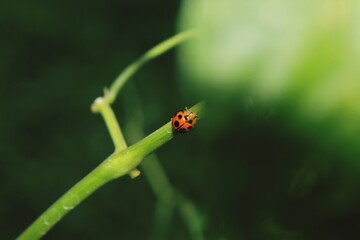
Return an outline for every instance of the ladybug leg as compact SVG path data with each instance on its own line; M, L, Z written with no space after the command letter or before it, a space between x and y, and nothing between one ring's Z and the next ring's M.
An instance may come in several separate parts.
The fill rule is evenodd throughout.
M179 128L178 131L180 134L183 134L187 131L183 128Z

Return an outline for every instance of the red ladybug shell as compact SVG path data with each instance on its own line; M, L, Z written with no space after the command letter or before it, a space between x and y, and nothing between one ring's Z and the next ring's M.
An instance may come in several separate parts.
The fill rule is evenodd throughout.
M185 110L180 111L172 117L171 122L172 120L172 127L175 132L182 133L186 133L191 131L195 126L197 122L197 116L196 114L185 109Z

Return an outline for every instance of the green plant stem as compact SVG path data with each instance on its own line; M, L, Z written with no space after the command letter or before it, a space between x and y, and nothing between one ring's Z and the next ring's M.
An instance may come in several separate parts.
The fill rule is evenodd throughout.
M120 126L112 109L108 103L102 100L104 99L100 97L96 100L99 108L99 111L104 120L109 132L115 147L115 152L119 152L127 148L127 144L123 136ZM130 178L134 178L140 175L140 171L137 169L133 169L133 170L129 172Z
M44 235L59 221L68 213L87 197L93 193L97 189L111 179L103 167L99 166L99 167L95 169L80 181L53 204L25 230L17 239L21 240L38 239Z
M135 144L128 148L122 135L120 127L112 110L110 105L115 99L122 86L138 69L148 61L160 55L194 35L194 31L187 31L174 36L151 49L140 58L123 71L115 81L109 90L105 90L105 96L96 99L91 108L93 112L101 112L109 131L115 146L115 153L111 155L96 168L63 195L31 224L17 239L24 240L39 239L44 235L58 222L68 213L105 183L129 173L139 165L143 158L173 138L173 132L170 122ZM199 111L203 108L203 104L199 103L194 107L193 111Z
M195 32L194 30L187 30L176 35L172 37L157 45L148 51L141 57L124 70L122 74L119 75L112 85L106 97L107 97L110 104L114 101L118 93L121 88L132 75L141 67L146 63L151 60L158 57L172 48L183 42L188 39L194 36Z
M143 170L148 180L151 187L158 199L159 199L164 202L173 202L174 192L174 190L160 163L158 159L155 155L151 154L147 159L142 162L141 167Z
M81 180L73 187L62 196L41 215L16 239L22 240L39 239L44 235L59 221L85 199L100 187L106 183L112 180L127 174L141 163L142 159L155 150L173 138L173 133L171 123L169 122L154 132L138 142L122 151L112 154L96 168ZM189 110L200 112L203 107L203 103L199 103Z
M202 240L204 239L203 234L203 226L201 217L194 204L189 200L183 196L183 200L179 203L179 207L180 213L189 230L190 235L192 240Z
M169 204L168 202L164 202L161 200L159 198L156 204L153 219L153 225L151 228L151 234L149 239L152 240L159 240L168 239L167 235L169 231L169 229L170 223L174 213L175 207L173 204Z
M31 239L38 239L54 226L57 222L97 189L111 180L115 179L124 175L137 166L145 156L159 147L168 141L172 138L172 133L170 130L169 132L170 122L136 144L118 153L115 153L109 157L95 169L66 193L43 213L25 232L20 235L18 239L22 239L26 240Z
M175 207L179 210L181 216L189 232L192 240L203 240L203 232L202 219L200 215L192 201L180 193L172 186L160 164L160 163L155 154L151 154L148 158L141 163L141 167L158 199L155 210L154 223L151 239L166 239L166 230L168 226Z
M127 145L122 133L121 130L120 126L112 109L109 104L103 101L103 98L98 98L97 102L98 100L99 111L102 116L104 120L111 137L114 144L115 150L115 152L118 152L127 148Z
M104 97L98 97L94 102L91 107L91 109L94 113L99 112L103 117L115 146L115 152L121 151L127 147L127 145L115 116L110 106L115 100L118 94L122 87L130 78L133 74L141 68L144 64L153 59L161 55L169 50L174 47L195 35L195 30L187 30L176 35L168 39L157 45L148 51L142 56L137 60L128 66L115 80L109 89L105 89L104 93ZM138 169L134 169L129 172L130 177L134 178L141 174Z
M148 51L142 56L134 62L127 67L115 80L109 89L105 89L104 93L104 97L103 101L104 101L110 105L114 102L118 94L122 87L130 78L136 72L146 63L153 59L158 57L172 48L189 39L190 38L194 37L196 33L195 30L187 30L176 35L168 39L157 45ZM91 108L93 112L98 112L99 110L96 100L92 105Z

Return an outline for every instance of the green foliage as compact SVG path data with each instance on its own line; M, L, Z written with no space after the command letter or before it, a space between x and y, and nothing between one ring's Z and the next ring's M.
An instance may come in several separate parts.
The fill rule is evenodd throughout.
M343 1L332 0L310 1L265 0L249 1L244 0L204 1L185 0L183 4L179 22L179 29L196 26L200 37L181 48L178 57L183 76L184 84L191 85L192 94L201 95L212 103L211 108L215 116L214 125L225 125L243 129L246 137L246 126L251 129L248 121L239 118L254 118L261 125L272 124L275 132L270 138L281 135L283 129L296 135L291 138L307 142L297 146L304 152L300 154L293 150L284 150L291 147L287 144L279 142L277 147L292 154L279 153L293 165L281 164L290 175L281 179L285 182L292 178L293 185L288 190L297 197L290 201L285 193L283 200L285 205L297 200L304 214L300 214L295 209L293 214L299 214L299 220L288 221L292 217L285 217L278 208L267 207L271 220L275 216L285 226L283 238L287 240L286 228L294 231L294 239L302 238L297 233L304 232L304 239L318 239L310 228L317 228L322 221L330 225L337 221L338 213L358 212L355 202L359 200L360 188L352 183L359 181L360 165L360 50L360 1L347 0ZM331 230L325 227L319 235L325 239L342 239L329 237ZM352 224L357 223L349 214L345 219ZM275 161L271 156L264 154L264 161ZM317 203L306 206L312 197ZM311 223L304 220L311 217L311 211L314 219ZM261 142L255 141L260 149L264 147ZM262 239L269 239L271 232L267 233ZM353 235L342 228L342 234ZM231 131L223 127L215 135L222 131ZM263 226L265 232L270 229ZM272 168L268 170L279 172ZM276 239L282 239L278 234ZM264 212L259 210L260 216Z
M126 176L105 185L57 224L45 237L51 239L148 239L180 239L197 238L202 231L204 239L268 239L319 240L360 239L358 229L360 216L359 123L359 1L351 0L288 1L282 0L236 0L182 1L179 19L179 29L197 28L197 40L186 42L174 56L172 51L153 62L135 75L131 82L121 86L121 93L110 109L124 132L120 135L114 131L111 139L101 118L90 113L89 105L104 86L110 86L117 73L160 41L173 34L179 1L66 1L28 2L20 0L1 2L0 17L2 24L0 71L1 104L0 131L0 186L2 190L0 201L0 239L14 239L48 206L94 168L114 150L112 140L119 149L127 145L131 146L168 121L178 110L206 98L206 115L200 117L197 127L191 134L177 137L156 151L157 156L151 155L138 167L142 174L134 180ZM70 194L64 203L68 207L79 201ZM55 222L58 218L54 215L45 221ZM141 66L147 61L139 60L134 65ZM122 138L128 141L115 141Z
M360 109L358 104L360 100L360 70L357 64L360 60L359 47L360 38L359 29L359 3L355 1L284 1L237 1L227 0L225 1L211 1L203 5L188 0L182 12L180 26L196 25L201 33L198 39L182 48L180 62L198 92L202 92L205 97L221 99L221 96L237 95L238 101L243 101L243 96L250 96L260 103L279 109L279 104L289 120L318 133L319 141L329 141L337 146L345 144L344 153L350 152L360 156L358 138L360 134ZM356 159L356 164L360 165Z

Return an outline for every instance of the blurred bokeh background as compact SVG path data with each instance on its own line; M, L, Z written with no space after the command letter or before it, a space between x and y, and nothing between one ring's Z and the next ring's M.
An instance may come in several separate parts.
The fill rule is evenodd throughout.
M102 118L90 112L90 105L126 66L150 48L181 30L196 27L199 36L150 63L134 76L121 92L113 108L130 143L136 142L136 127L142 128L147 135L167 122L176 111L204 99L207 103L206 112L200 119L196 130L190 134L177 137L156 152L173 186L192 201L201 215L204 239L330 239L360 239L360 53L360 2L351 0L302 0L292 1L280 0L164 1L27 1L0 2L0 87L1 91L0 138L0 239L13 239L61 195L95 167L114 150ZM153 215L157 200L145 176L141 175L134 180L124 177L105 185L55 226L43 239L149 239L154 223ZM167 230L166 239L191 239L186 226L176 210Z

